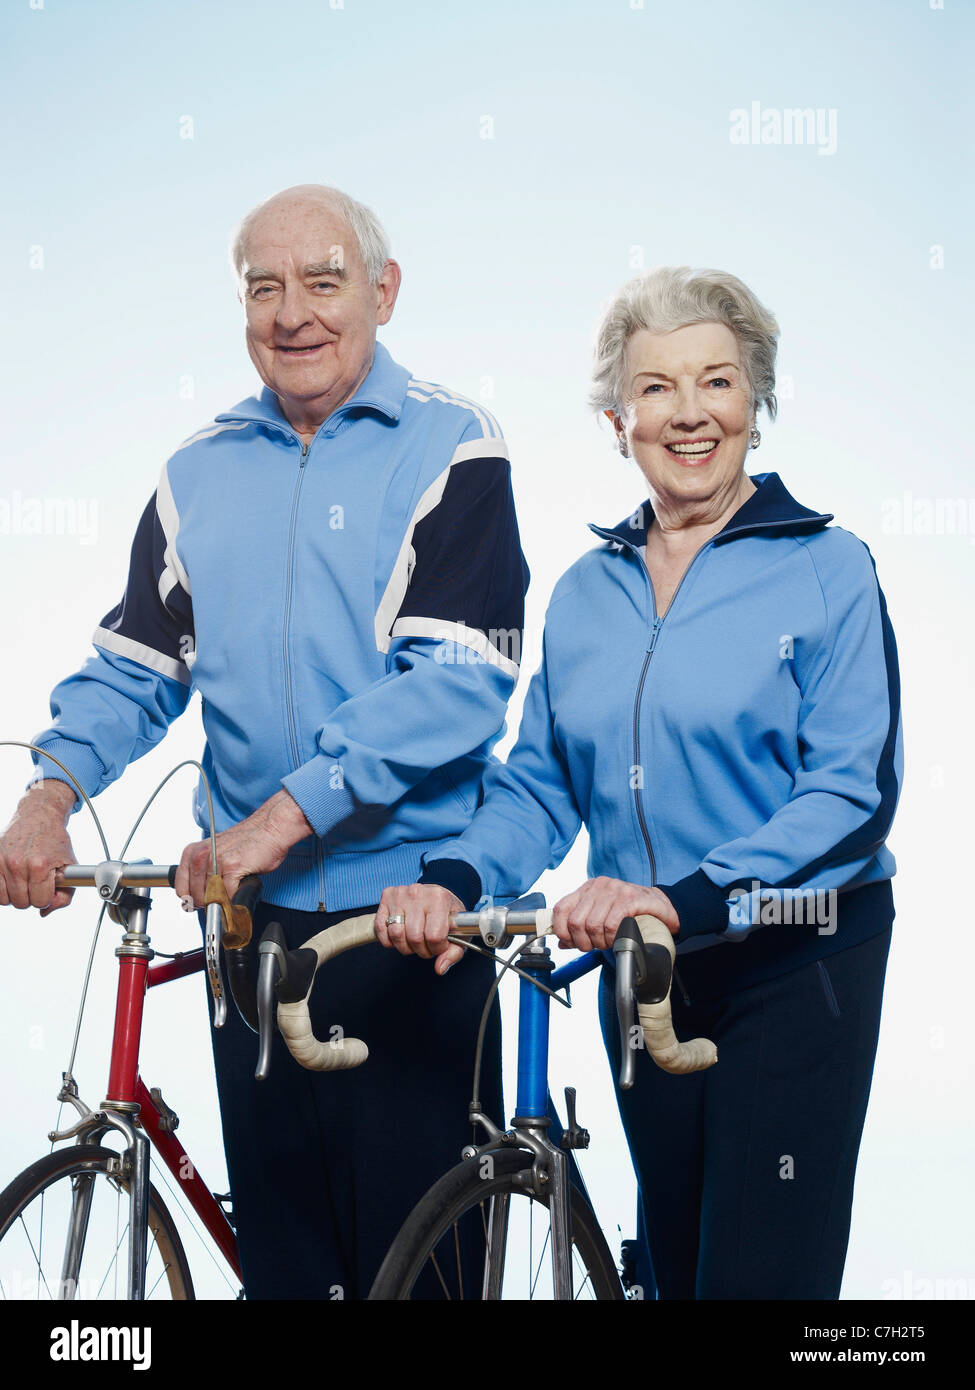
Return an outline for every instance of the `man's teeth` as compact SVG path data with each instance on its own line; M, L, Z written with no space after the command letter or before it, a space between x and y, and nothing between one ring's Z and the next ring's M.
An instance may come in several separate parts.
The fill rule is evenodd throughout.
M712 451L716 446L717 441L711 440L693 443L681 444L672 444L667 447L673 452L684 454L706 454Z

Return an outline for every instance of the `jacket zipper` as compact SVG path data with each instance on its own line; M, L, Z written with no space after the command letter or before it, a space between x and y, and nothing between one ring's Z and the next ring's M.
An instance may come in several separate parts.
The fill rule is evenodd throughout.
M286 601L283 634L283 655L285 678L286 706L294 767L299 767L300 759L292 695L292 677L289 646L292 597L294 578L294 543L299 499L309 447L302 442L298 476L294 493L288 543Z
M664 619L657 614L655 593L644 555L637 552L644 570L651 596L654 613L649 642L640 676L634 705L633 736L634 767L639 774L642 769L639 733L640 709L646 677ZM651 868L651 885L656 887L656 862L641 801L642 776L638 776L634 792L637 814ZM671 611L686 578L701 554L711 544L710 540L696 552L681 578L667 611ZM690 1005L691 1001L681 979L675 963L673 977L681 992L685 1005Z
M643 690L649 665L653 654L662 620L655 615L651 630L651 634L639 680L634 706L633 725L633 745L634 767L638 774L637 785L634 789L638 819L649 859L651 871L651 884L656 885L656 871L655 858L645 818L640 795L641 770L639 732L639 716Z
M293 705L293 689L289 645L294 573L294 542L300 493L310 446L299 440L301 451L298 476L294 494L288 544L286 601L283 638L283 654L285 678L286 706L293 761L296 769L300 764L300 751L298 746L297 729ZM324 885L321 842L316 836L316 860L318 871L320 897L318 911L325 911Z

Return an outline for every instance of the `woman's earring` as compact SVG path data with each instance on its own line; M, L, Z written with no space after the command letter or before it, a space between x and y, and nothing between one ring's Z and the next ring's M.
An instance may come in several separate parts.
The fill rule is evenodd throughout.
M751 449L757 449L761 442L761 435L758 429L753 427L750 436L749 444Z
M619 448L620 452L623 457L629 457L629 452L625 435L619 435Z

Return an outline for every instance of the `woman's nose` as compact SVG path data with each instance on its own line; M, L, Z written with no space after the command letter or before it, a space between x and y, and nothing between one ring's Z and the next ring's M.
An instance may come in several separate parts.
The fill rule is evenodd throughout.
M695 387L681 386L677 389L672 418L672 423L691 428L705 422L707 418L707 412L701 400Z

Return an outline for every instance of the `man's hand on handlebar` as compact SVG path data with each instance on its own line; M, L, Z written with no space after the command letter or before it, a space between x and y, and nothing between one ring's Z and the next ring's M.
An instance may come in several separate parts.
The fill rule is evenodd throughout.
M288 791L283 790L273 796L246 819L215 837L218 869L222 876L229 896L233 898L241 880L249 874L263 874L279 867L292 846L314 832ZM183 850L173 887L187 909L203 907L207 880L211 872L211 840L193 841Z
M619 924L624 917L646 915L659 918L676 937L680 926L678 915L668 897L657 888L640 885L605 877L586 881L579 889L560 900L554 907L552 929L564 950L574 948L582 951L611 949Z
M404 955L416 954L426 959L436 958L434 968L441 977L464 953L464 948L445 940L450 929L449 914L464 911L464 904L452 893L439 886L414 884L384 889L375 921L376 936L383 946L394 948ZM394 921L387 925L387 918L403 917L401 922Z
M49 779L37 783L25 793L12 820L0 838L0 905L11 905L18 908L39 907L42 917L71 903L73 890L55 888L55 871L77 861L65 825L76 800L74 790L65 782Z

